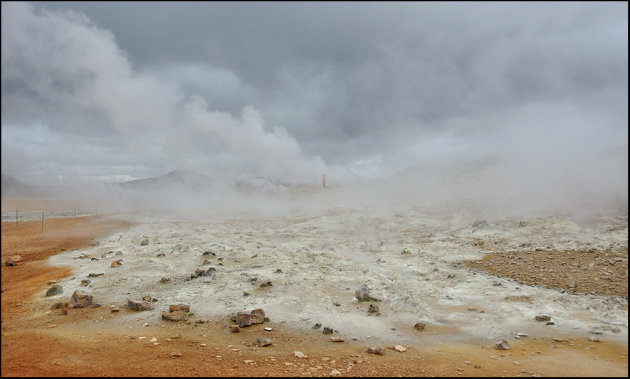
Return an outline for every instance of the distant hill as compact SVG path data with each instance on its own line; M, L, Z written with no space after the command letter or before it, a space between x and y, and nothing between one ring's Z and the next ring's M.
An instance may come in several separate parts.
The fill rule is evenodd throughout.
M134 180L117 184L122 188L126 189L145 190L157 190L177 187L186 189L190 189L200 191L212 184L212 179L208 176L190 171L182 170L175 170L163 176Z
M42 196L43 192L41 188L35 185L26 183L22 181L11 175L5 174L1 174L1 189L3 197L35 197Z

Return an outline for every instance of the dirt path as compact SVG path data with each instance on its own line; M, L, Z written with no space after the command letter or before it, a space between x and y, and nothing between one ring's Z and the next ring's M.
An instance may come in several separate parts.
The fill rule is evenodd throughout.
M510 340L512 350L502 351L494 349L493 341L480 345L409 346L403 354L388 348L383 356L367 354L365 344L353 341L333 342L319 330L298 334L280 320L245 328L239 333L229 333L230 321L194 319L188 323L157 322L145 328L140 322L130 327L117 323L116 319L134 312L125 308L114 314L106 305L96 308L68 309L51 309L42 302L46 288L54 281L73 274L68 268L50 267L44 263L47 258L62 251L87 247L96 238L126 227L124 223L101 217L91 218L49 220L43 233L39 222L25 223L16 228L14 223L2 223L2 256L20 255L22 259L17 266L2 268L2 376L337 376L627 376L627 345L565 337L562 341L526 338ZM273 339L273 344L265 348L251 345L258 337ZM294 351L302 351L308 358L296 358ZM174 350L182 354L177 357L171 356ZM273 331L264 331L262 327L271 327ZM72 291L67 289L68 300Z

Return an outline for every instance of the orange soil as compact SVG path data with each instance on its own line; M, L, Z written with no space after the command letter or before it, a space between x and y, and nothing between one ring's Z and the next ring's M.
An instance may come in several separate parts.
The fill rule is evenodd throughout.
M243 329L238 333L228 332L229 319L186 324L155 321L154 325L143 327L140 323L130 328L116 323L116 318L131 310L123 309L113 314L106 305L98 308L66 309L68 315L62 315L59 309L51 310L42 300L50 282L71 275L71 269L47 266L46 258L61 251L86 247L95 239L127 225L98 217L47 220L45 231L41 232L41 223L36 221L18 225L10 222L2 224L2 256L19 254L24 259L13 267L2 266L2 376L329 376L334 369L343 376L530 376L534 373L544 376L627 376L627 346L605 341L596 342L564 336L565 342L553 342L550 338L511 340L512 350L506 351L495 350L491 341L483 345L412 346L403 354L387 348L384 356L366 354L366 345L352 341L334 343L319 331L295 333L277 320ZM265 347L256 347L251 344L258 337L272 338L273 345ZM298 358L292 353L296 350L302 351L309 358ZM175 349L181 353L180 357L170 356ZM148 341L156 336L159 346ZM273 332L262 331L271 325Z

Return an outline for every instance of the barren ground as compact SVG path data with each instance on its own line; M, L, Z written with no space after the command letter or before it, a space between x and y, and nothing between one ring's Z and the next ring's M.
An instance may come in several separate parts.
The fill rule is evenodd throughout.
M2 256L21 255L17 267L2 266L2 376L330 376L497 376L627 376L627 216L591 226L550 219L530 220L523 226L509 222L470 227L469 219L456 224L432 224L407 213L366 214L337 211L311 217L296 215L285 218L225 220L207 223L151 216L133 217L86 217L47 220L42 233L41 222L2 223ZM230 315L236 310L247 310L263 307L271 321L229 333ZM80 288L93 293L99 308L51 309L51 304L68 301L73 291ZM381 315L367 315L367 304L349 301L363 282L380 298ZM189 303L194 314L188 323L160 321L160 312L180 301ZM218 253L211 264L218 269L213 278L185 280L203 261L201 253L211 246ZM158 299L154 311L136 312L124 308L126 297L137 299L147 293ZM335 328L345 341L337 344L310 325L318 321ZM366 347L405 345L405 353L387 349L383 356L365 353ZM110 251L124 251L122 268L110 268ZM54 281L63 285L64 293L48 299L44 294ZM557 325L540 325L531 315L549 313ZM89 272L105 272L84 289L78 284ZM272 338L273 344L264 348L251 345L257 337ZM251 278L273 279L273 287L260 289ZM504 351L493 348L497 339L506 339L513 349ZM170 276L172 284L159 287L155 278ZM413 330L413 321L427 322L424 331ZM444 251L459 250L458 257L446 257ZM139 243L144 235L151 241L146 248ZM403 246L412 249L411 255L400 254ZM528 337L516 338L515 331L527 332ZM81 253L99 260L76 259ZM302 351L308 358L296 358L294 351ZM120 312L111 313L110 305L119 306ZM170 356L175 349L182 355Z

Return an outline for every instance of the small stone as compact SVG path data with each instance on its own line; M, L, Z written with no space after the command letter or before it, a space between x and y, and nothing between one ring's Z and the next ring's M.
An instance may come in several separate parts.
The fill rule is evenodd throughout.
M511 348L507 341L503 340L496 343L495 348L499 350L510 350Z
M160 283L164 284L170 282L170 279L166 278L167 277L163 277L160 279Z
M140 245L143 246L148 245L149 243L149 239L145 237L141 242Z
M404 347L400 345L396 345L393 349L399 352L405 352L407 349Z
M208 345L204 343L200 343L201 348L202 347L206 347Z
M182 355L182 353L176 350L175 350L171 352L171 356L174 357L181 357Z
M143 325L143 327L149 327L149 323L147 322L146 321Z
M306 358L309 356L307 356L303 353L299 351L294 351L294 356L298 357L299 358Z
M402 253L400 253L404 255L408 255L412 254L412 253L411 249L407 248L403 248Z
M56 284L47 290L46 295L47 296L52 296L57 295L63 293L63 289L61 285L57 284Z
M178 311L170 312L163 312L162 315L162 319L169 321L186 321L188 318L189 313L181 310L176 310Z
M104 273L92 273L88 274L88 277L96 277L104 275Z
M420 323L416 323L414 326L415 329L420 331L424 330L424 329L426 325L427 324L423 323L419 322Z
M165 257L165 253L159 253L155 256L160 257Z
M368 313L375 313L379 311L379 307L373 304L370 304L369 306Z
M255 362L252 360L244 360L243 362L247 364L250 364Z
M5 266L9 267L12 266L16 266L17 264L16 262L11 259L9 259L7 258L5 262Z
M272 340L267 338L257 338L253 343L254 346L261 346L261 347L270 345L272 344Z
M84 279L81 281L81 285L85 287L90 285L89 284L92 282L88 279Z
M344 342L344 339L340 337L331 337L331 341L334 342Z
M333 329L328 327L324 327L322 333L325 334L331 334L333 333Z
M260 324L264 323L265 314L264 310L259 308L260 309L255 309L250 312L250 323L253 324Z
M67 315L67 310L63 309L60 311L60 315Z
M269 327L265 327L264 330L267 331L272 331L273 329Z
M111 263L110 267L118 267L122 266L122 261L120 260L116 260Z
M536 321L545 322L547 322L551 320L550 316L544 315L536 315L535 318Z
M236 333L240 332L240 327L237 325L232 325L231 327L230 325L230 330L232 333Z
M371 347L366 350L367 353L380 355L384 355L385 351L382 347L374 346L376 347Z
M322 326L321 325L320 323L317 323L313 325L312 328L313 329L318 329Z
M330 376L337 376L341 375L341 372L339 370L335 369L334 369L330 372Z
M595 342L600 342L600 341L597 337L593 336L590 336L589 339L590 341Z
M55 303L52 307L51 305L51 309L58 309L68 305L67 303Z
M117 307L113 307L112 309L111 307L111 312L119 312L119 308Z
M134 310L142 311L144 310L148 310L152 308L150 303L146 301L136 301L129 299L128 298L127 307L128 308Z

